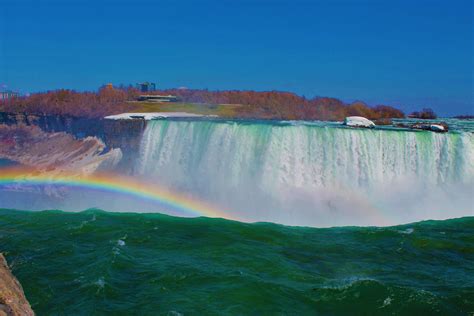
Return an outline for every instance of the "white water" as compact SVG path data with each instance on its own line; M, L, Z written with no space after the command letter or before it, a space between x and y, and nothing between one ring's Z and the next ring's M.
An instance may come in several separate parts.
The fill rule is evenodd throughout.
M196 196L205 201L210 201L237 218L249 221L269 221L294 225L326 226L341 225L388 225L428 219L443 219L470 215L474 215L473 198L474 172L474 138L472 133L459 133L439 134L424 132L361 130L302 125L294 126L248 123L197 121L154 121L149 123L144 134L134 173L147 179Z

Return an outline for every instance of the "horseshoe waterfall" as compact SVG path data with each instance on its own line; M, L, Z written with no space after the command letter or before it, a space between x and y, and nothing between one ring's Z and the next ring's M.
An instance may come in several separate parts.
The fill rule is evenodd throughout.
M133 167L133 174L149 180L215 203L235 218L245 221L270 221L284 224L312 226L361 225L391 225L427 219L445 219L473 214L473 201L471 189L474 183L474 135L469 132L452 132L445 134L396 130L370 130L342 128L320 124L283 122L275 123L250 122L174 121L161 120L149 122L141 140L140 150Z

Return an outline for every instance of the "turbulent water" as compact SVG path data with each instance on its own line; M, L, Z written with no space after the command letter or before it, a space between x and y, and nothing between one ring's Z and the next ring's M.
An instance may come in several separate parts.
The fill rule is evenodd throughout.
M452 121L450 133L413 132L387 128L372 130L342 128L334 122L242 122L170 120L149 122L139 144L139 152L125 153L130 160L111 171L167 188L210 204L222 214L245 222L230 221L223 219L170 217L156 212L185 215L159 204L118 193L58 186L6 186L0 192L0 212L0 247L23 286L27 297L38 315L157 315L248 314L399 315L474 315L474 128ZM97 207L113 211L127 211L136 213L116 213L93 210L77 213L12 211L11 208L41 210L55 207L69 211ZM353 227L357 225L385 226L430 219L456 219L383 227ZM353 226L326 228L293 227L267 223L243 223L265 221L304 226ZM0 160L0 166L12 166L12 161Z
M333 124L313 123L298 124L293 122L281 123L191 121L153 121L148 124L141 143L141 150L134 169L135 175L164 184L182 192L189 192L221 206L236 218L251 221L270 221L295 225L329 226L338 225L387 225L427 219L445 219L459 216L474 215L472 191L474 180L474 135L456 125L457 131L444 134L428 132L411 132L395 130L368 130L337 128Z
M322 229L290 227L266 223L248 224L218 219L201 218L187 219L155 214L110 213L99 211L88 211L80 213L46 212L25 212L0 210L0 247L21 283L32 306L38 315L144 315L263 314L398 315L471 315L474 311L474 217L442 221L430 221L393 227L351 227Z

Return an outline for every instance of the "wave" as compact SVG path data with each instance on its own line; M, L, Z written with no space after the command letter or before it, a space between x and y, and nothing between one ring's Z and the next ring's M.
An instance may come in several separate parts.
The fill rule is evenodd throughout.
M95 313L122 314L150 314L176 312L183 314L246 314L259 313L312 314L316 313L337 315L358 314L415 314L465 315L474 312L474 281L466 276L471 275L474 256L474 217L442 221L428 221L392 227L352 227L322 228L290 227L268 223L251 224L212 218L182 218L156 214L116 213L93 210L77 213L56 211L24 212L2 209L0 213L0 247L23 286L25 293L37 314L91 314ZM410 234L402 233L412 229Z

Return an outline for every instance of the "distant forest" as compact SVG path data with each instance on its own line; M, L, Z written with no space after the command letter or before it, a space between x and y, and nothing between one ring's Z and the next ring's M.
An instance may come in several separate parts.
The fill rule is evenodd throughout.
M238 104L243 105L237 109L237 116L244 118L279 119L290 120L342 120L348 116L363 116L371 119L392 118L403 118L404 114L402 111L390 106L382 105L371 107L362 102L355 102L351 104L347 104L336 98L322 97L318 97L310 99L288 92L271 91L267 92L243 91L219 91L170 89L162 91L159 93L176 95L182 100L186 102L194 102L216 104Z
M153 94L176 95L181 103L224 104L238 104L233 113L232 118L247 118L293 120L342 120L348 116L362 116L374 120L379 120L389 118L402 118L406 115L400 110L386 105L379 105L372 107L360 101L348 104L336 98L324 97L307 98L288 92L271 91L267 92L245 91L216 91L185 89L154 90ZM141 92L131 87L123 87L117 88L105 85L96 92L78 92L71 90L58 90L32 94L27 97L21 97L0 102L0 111L38 114L69 115L79 117L99 118L104 116L137 110L137 103L126 102L136 100Z

